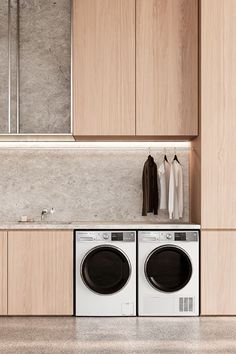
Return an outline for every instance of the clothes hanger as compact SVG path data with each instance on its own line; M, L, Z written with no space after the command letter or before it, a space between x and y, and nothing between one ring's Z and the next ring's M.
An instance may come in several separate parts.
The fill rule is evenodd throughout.
M152 155L151 154L151 149L149 146L148 151L148 160L150 164L153 164L154 163L154 159Z
M151 148L149 146L148 151L148 157L152 157L151 154Z
M173 161L175 161L179 163L180 165L180 162L177 156L176 151L176 146L174 149L174 157Z
M166 148L164 148L164 161L168 162L168 159L166 153Z

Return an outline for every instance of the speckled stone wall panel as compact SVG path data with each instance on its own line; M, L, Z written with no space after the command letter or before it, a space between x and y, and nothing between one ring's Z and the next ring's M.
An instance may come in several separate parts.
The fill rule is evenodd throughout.
M0 5L0 133L7 133L8 106L8 0L1 0Z
M71 29L71 0L20 0L20 118L20 133L70 133L70 73L71 51L70 33Z
M146 221L169 222L167 211L160 211L158 216L150 215L146 217L141 217L142 205L142 169L147 156L147 150L112 151L102 150L81 150L77 149L71 150L13 150L0 150L1 171L0 178L0 221L17 221L22 214L39 221L41 210L46 207L55 207L56 213L47 217L49 221ZM185 151L177 153L183 166L184 176L184 214L182 222L189 222L189 153ZM159 165L163 158L163 154L159 152L152 153ZM173 159L173 153L170 153L169 159Z

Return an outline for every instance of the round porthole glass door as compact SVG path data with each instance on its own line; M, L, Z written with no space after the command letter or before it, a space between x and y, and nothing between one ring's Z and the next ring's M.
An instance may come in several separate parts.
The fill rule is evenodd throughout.
M88 288L97 293L106 295L116 293L124 287L128 281L131 273L131 267L128 259L124 253L117 248L110 246L98 246L93 249L87 254L82 262L81 269L81 275L84 282Z
M149 255L145 263L144 271L147 279L150 284L156 289L165 292L174 292L179 290L183 288L189 281L191 277L192 273L192 268L191 261L187 254L180 248L173 246L161 246L152 251Z

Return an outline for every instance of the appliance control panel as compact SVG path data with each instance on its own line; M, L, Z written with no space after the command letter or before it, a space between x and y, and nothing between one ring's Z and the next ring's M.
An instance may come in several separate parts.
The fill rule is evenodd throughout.
M159 230L157 231L139 231L138 236L139 241L144 242L160 242L167 241L180 242L184 241L191 242L198 241L199 239L199 231L197 230L167 230Z
M122 241L123 242L135 242L136 236L136 232L134 231L125 231L121 230L115 231L109 231L111 230L106 231L100 230L102 231L81 231L77 230L76 233L76 241L81 242L97 241L99 242L103 241L112 242Z

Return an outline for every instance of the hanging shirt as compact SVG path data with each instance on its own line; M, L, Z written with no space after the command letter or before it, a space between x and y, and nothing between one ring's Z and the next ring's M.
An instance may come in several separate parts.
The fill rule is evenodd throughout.
M143 191L143 202L142 215L146 217L147 213L152 212L156 215L157 215L158 205L158 196L157 175L157 166L152 156L150 155L149 154L148 158L145 163L143 169L142 183Z
M178 162L174 160L171 164L170 169L169 193L169 208L168 206L169 214L169 218L178 220L176 219L182 218L183 214L183 171L182 167Z
M160 198L159 209L165 210L163 209L168 209L169 189L170 168L170 163L164 160L161 164L158 169L158 173L160 182Z

